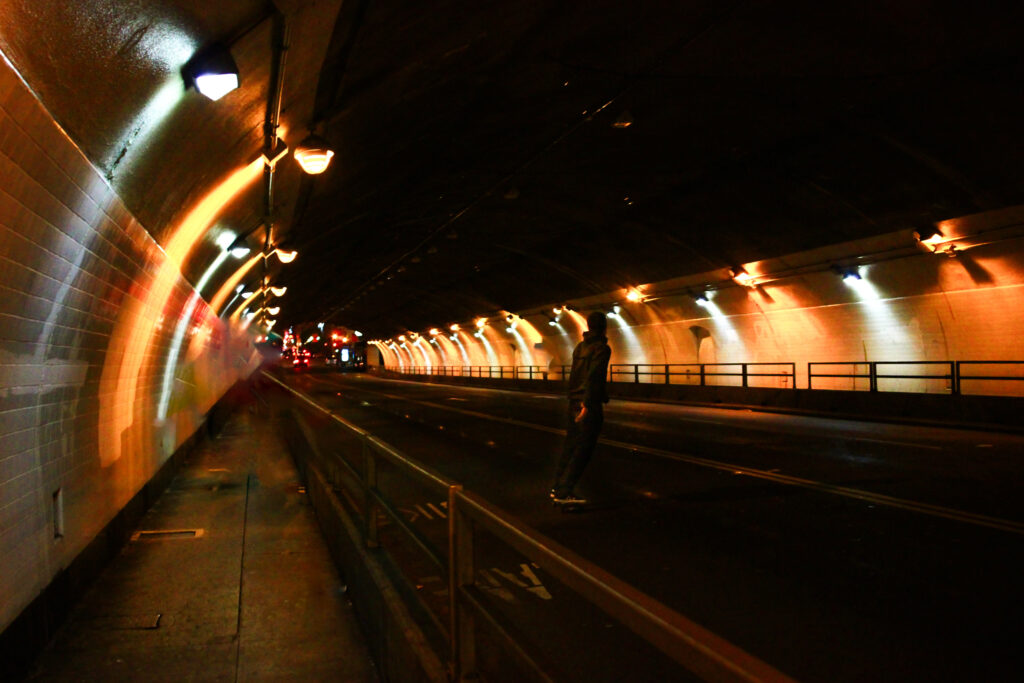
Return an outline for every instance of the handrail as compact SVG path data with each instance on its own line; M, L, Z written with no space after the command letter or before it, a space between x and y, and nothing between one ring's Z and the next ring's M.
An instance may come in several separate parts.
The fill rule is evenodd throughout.
M450 673L452 680L461 681L475 677L475 639L474 610L487 609L467 592L475 586L474 541L478 528L484 529L549 572L571 590L619 621L692 672L708 680L751 683L755 681L784 683L792 681L789 677L527 526L463 487L404 455L390 445L334 413L264 370L263 376L320 413L361 437L366 465L362 477L355 476L365 500L374 502L364 506L363 534L366 544L375 548L378 543L376 528L377 507L394 509L376 488L376 456L381 456L422 481L447 490L449 556L447 564L451 621L448 635L450 647ZM511 640L505 644L520 657L529 657L521 643ZM413 531L404 525L395 525L406 535ZM505 630L496 635L510 637Z
M814 387L815 380L830 379L868 380L867 391L879 392L879 381L893 379L920 380L946 380L949 384L949 392L954 395L963 393L963 381L995 381L1024 382L1024 374L963 374L966 368L984 366L1015 366L1024 369L1024 360L930 360L926 361L816 361L807 363L807 390L826 390ZM664 381L643 383L672 385L672 377L696 378L701 386L708 386L708 377L729 377L738 378L742 387L749 387L751 378L775 378L790 382L789 388L797 389L795 362L774 362L722 363L610 364L608 380L617 383L630 382L639 385L641 378L658 377ZM570 365L548 366L408 366L389 369L401 374L502 379L508 378L548 381L564 381L569 375ZM890 366L937 366L945 369L941 374L927 373L893 373L883 371ZM779 372L757 372L764 367L786 368ZM823 372L823 368L847 368L843 371ZM694 372L678 371L693 368ZM855 384L851 390L861 390Z

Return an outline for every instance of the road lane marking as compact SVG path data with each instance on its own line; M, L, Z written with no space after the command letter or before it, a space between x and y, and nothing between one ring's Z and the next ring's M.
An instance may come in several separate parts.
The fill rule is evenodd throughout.
M416 504L415 506L416 510L426 518L431 520L435 518L420 505Z
M936 446L909 442L905 442L889 440L875 439L859 437L850 437L850 440L862 442L878 443L883 444L934 450L944 450L943 446Z
M642 445L601 437L599 443L634 452L644 453L654 456L796 487L931 516L994 529L1024 536L1024 523L927 503L918 502L863 490L810 480L765 470L761 470ZM463 409L428 401L407 398L387 393L363 389L392 399L405 401L478 418L554 434L565 435L565 430L470 410Z
M427 506L428 508L441 518L447 518L447 515L431 503L428 503Z

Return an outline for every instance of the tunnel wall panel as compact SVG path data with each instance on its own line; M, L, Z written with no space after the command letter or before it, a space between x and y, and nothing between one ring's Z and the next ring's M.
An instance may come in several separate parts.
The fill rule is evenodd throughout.
M0 558L0 632L87 547L200 426L206 412L229 387L254 369L258 359L247 335L224 326L162 250L7 63L0 58ZM62 506L63 524L56 522Z
M483 340L468 332L473 323L464 324L457 343L442 335L436 344L406 342L405 347L380 347L389 370L412 366L522 366L528 347L535 366L569 365L573 346L586 328L585 317L590 310L608 310L618 300L622 317L609 319L608 330L612 364L696 364L795 363L796 387L808 388L808 363L830 362L862 364L834 368L834 373L867 373L866 362L1022 361L1014 366L989 366L976 371L982 374L1024 377L1024 316L1012 314L1024 309L1024 238L1014 237L975 245L955 258L905 249L913 243L907 240L899 257L862 265L862 281L848 286L831 267L771 281L756 289L718 281L708 295L713 306L701 308L693 297L704 289L693 284L685 292L656 297L647 303L628 303L616 291L575 303L579 311L561 314L558 329L547 325L549 307L541 314L527 314L517 327L530 340L535 332L540 343L519 344L501 317L488 320ZM940 379L880 379L880 391L949 393L951 382ZM963 392L1024 397L1024 380L974 381L964 383ZM867 390L867 379L815 379L814 389ZM887 366L884 374L948 374L948 365ZM751 386L792 388L790 378L751 379ZM851 259L871 252L875 245L850 244L845 257ZM711 385L739 385L739 377L706 377ZM672 383L698 383L700 370L693 366L690 377L673 377ZM663 383L663 376L643 380ZM726 373L739 368L716 368ZM762 372L781 372L780 366Z

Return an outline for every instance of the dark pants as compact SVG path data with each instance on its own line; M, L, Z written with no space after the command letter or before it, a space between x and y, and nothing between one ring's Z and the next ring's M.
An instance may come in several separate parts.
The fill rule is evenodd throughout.
M603 406L599 404L592 408L588 407L587 413L581 422L574 421L582 405L580 401L570 401L568 408L567 433L562 453L557 466L553 487L557 496L561 497L572 493L575 485L581 476L595 449L603 421Z

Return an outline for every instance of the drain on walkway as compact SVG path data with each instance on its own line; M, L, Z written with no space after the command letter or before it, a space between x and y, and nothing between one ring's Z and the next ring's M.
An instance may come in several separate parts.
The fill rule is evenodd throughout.
M131 541L136 541L186 539L201 538L204 534L204 529L181 529L177 530L154 530L136 531L131 537Z

